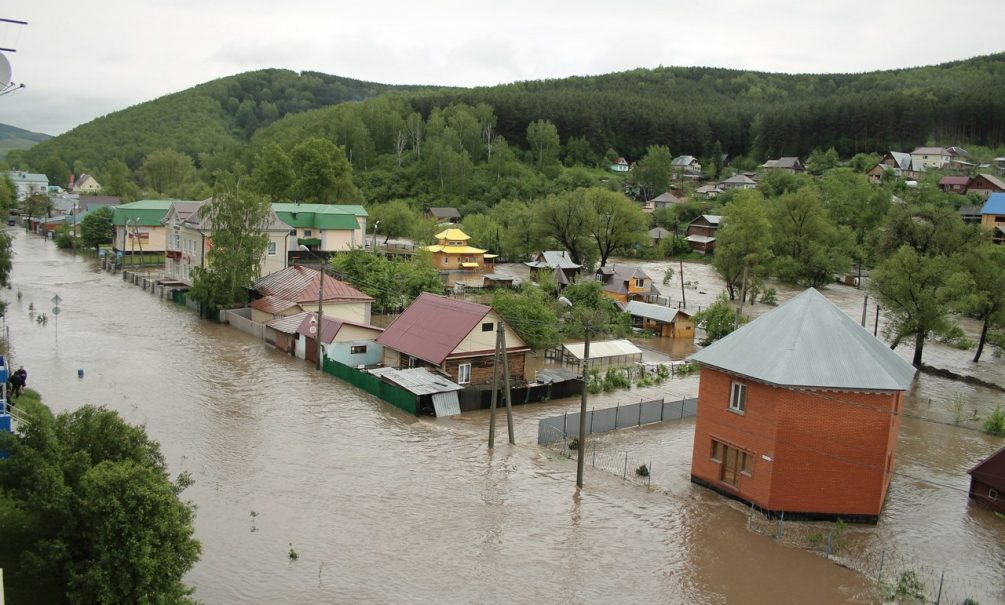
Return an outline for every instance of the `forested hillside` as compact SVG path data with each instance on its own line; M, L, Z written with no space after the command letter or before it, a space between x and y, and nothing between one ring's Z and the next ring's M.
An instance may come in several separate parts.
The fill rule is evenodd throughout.
M0 159L1 161L8 151L16 149L27 149L42 141L49 139L50 135L30 131L6 124L0 124Z
M395 90L419 90L415 87L391 86L311 72L296 73L288 70L268 69L218 79L101 117L71 130L27 152L23 158L32 168L46 172L54 183L66 182L70 172L96 172L106 161L120 159L131 169L136 169L149 152L164 149L173 149L201 161L218 154L228 155L238 152L256 130L287 115L349 101L358 101Z

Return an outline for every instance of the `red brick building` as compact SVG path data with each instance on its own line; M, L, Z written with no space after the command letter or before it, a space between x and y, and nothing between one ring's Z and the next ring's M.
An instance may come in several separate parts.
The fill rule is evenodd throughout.
M894 466L903 396L916 370L815 290L811 288L775 310L759 318L692 356L701 366L699 394L691 473L692 481L733 498L752 504L771 516L785 512L786 518L840 518L851 521L876 522L882 509Z
M376 339L383 347L383 365L399 369L421 367L436 368L452 381L464 386L491 383L492 376L497 327L501 317L489 306L423 293ZM525 382L525 357L530 348L510 326L506 325L505 330L510 378L518 384Z
M1005 513L1005 448L1001 448L995 453L973 467L968 472L971 476L971 483L969 491L970 497L983 503L1001 513Z

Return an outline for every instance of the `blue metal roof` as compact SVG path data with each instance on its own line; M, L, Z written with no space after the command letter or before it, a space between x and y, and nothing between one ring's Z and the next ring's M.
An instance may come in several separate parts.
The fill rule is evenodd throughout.
M1005 193L997 192L991 194L981 211L981 215L1005 215Z

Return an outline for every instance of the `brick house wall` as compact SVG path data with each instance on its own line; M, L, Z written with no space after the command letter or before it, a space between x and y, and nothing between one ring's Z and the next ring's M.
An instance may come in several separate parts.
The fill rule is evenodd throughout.
M772 386L702 367L692 464L692 479L721 492L754 504L767 511L805 514L809 516L859 518L872 521L881 511L893 468L902 394L792 389ZM712 439L748 453L753 459L752 474L740 474L736 488L721 481L722 465L711 458ZM733 381L747 385L745 413L741 415L728 409Z

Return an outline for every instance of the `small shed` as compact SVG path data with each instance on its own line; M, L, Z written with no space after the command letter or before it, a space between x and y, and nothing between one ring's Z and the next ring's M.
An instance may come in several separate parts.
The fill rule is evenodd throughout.
M967 471L971 478L969 493L970 498L980 501L1000 513L1005 513L1005 446Z
M659 246L662 240L672 238L673 233L670 231L660 227L657 227L650 230L648 234L653 246Z
M597 341L590 343L589 359L591 368L612 368L630 366L641 361L643 354L639 348L626 339ZM584 342L563 344L555 352L554 357L564 365L579 368L581 365L584 354Z
M639 301L629 301L625 309L631 316L633 327L653 330L659 336L664 337L693 339L695 326L690 314L683 310Z
M291 355L295 355L296 343L298 339L298 329L306 317L313 315L309 312L302 312L300 313L275 319L265 323L265 340L274 344L275 348Z
M460 406L457 393L462 387L443 376L431 370L424 368L398 369L386 367L369 370L369 373L377 377L381 380L395 385L411 393L416 398L416 408L419 412L440 417L460 414Z

